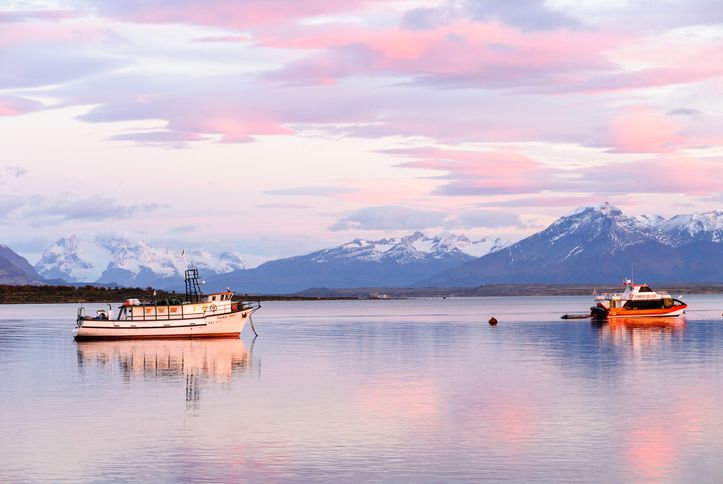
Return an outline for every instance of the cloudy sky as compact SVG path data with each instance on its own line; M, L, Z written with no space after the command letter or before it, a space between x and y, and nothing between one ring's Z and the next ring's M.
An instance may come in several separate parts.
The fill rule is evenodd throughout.
M72 233L85 238L114 233L164 246L238 250L252 263L272 257L300 254L355 238L399 235L414 230L463 232L471 236L496 235L517 239L535 232L573 208L609 200L631 215L654 212L667 216L722 208L723 198L723 4L718 0L303 0L5 0L0 6L0 240L34 261L51 241Z

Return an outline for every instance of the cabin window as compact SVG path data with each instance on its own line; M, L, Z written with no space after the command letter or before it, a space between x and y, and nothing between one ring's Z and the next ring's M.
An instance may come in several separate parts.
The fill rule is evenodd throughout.
M626 309L658 309L663 307L663 301L660 299L650 299L648 300L640 300L628 301L622 306Z
M211 300L212 298L212 301L214 301L216 300L216 296L212 296Z
M646 286L641 286L639 290L640 293L647 292L653 292L650 287Z

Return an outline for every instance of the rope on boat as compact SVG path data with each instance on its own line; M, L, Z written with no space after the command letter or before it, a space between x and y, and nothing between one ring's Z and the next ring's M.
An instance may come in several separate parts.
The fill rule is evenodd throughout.
M255 328L252 317L253 316L249 315L249 321L251 325L251 327L255 335L258 336L258 334Z

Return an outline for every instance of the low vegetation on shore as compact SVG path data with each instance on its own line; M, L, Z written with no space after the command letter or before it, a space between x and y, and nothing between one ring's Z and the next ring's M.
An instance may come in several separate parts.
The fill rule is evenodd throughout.
M322 288L312 289L292 295L237 295L235 299L262 301L283 300L287 301L302 300L376 299L391 299L421 297L456 297L533 296L567 296L601 294L605 292L615 292L620 290L620 286L610 286L546 284L497 284L481 286L476 288L379 288L333 289ZM160 300L178 297L178 293L146 288L132 288L102 287L90 285L79 286L57 285L0 285L0 304L70 303L119 302L129 298L136 298L147 301ZM687 285L655 285L655 287L676 294L723 294L723 284L691 284Z
M105 287L90 285L77 286L61 285L0 285L0 304L71 303L120 302L130 298L135 298L146 301L163 300L178 297L179 293L152 289L151 287L143 288ZM358 297L341 296L331 296L261 295L245 295L236 295L235 299L260 301L279 300L309 300L332 299L358 299Z

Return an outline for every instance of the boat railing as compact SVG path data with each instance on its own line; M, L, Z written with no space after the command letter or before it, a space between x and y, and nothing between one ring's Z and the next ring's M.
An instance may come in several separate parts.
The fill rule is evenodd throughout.
M595 300L599 301L610 300L622 300L645 299L670 298L670 294L666 291L659 290L654 292L638 293L606 293L596 296Z
M250 311L252 312L258 310L261 306L260 301L240 301L236 304L240 305L238 307L238 311Z
M261 307L260 301L239 301L237 302L231 302L226 306L220 308L214 304L209 305L201 311L193 312L189 313L184 310L186 304L176 305L166 305L144 304L129 307L140 307L142 310L140 316L134 316L132 308L126 315L125 319L131 321L144 321L148 320L152 321L165 320L182 320L188 317L205 317L209 315L220 315L244 311L255 311ZM172 312L171 308L180 308L180 311ZM152 312L146 310L151 308L153 308ZM159 313L159 308L163 309Z
M597 296L595 299L600 301L605 300L614 300L612 299L618 300L622 299L621 294L619 293L604 293L602 294Z

